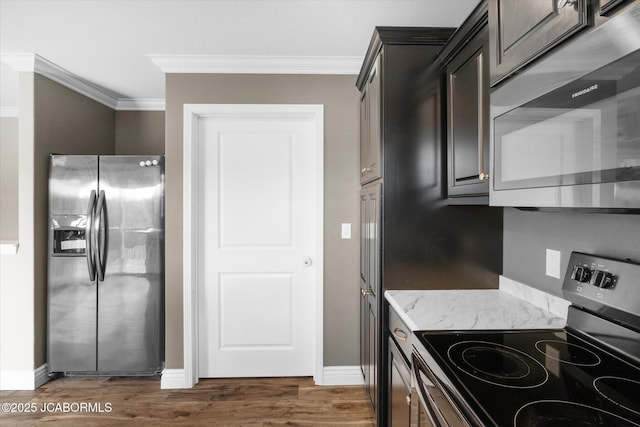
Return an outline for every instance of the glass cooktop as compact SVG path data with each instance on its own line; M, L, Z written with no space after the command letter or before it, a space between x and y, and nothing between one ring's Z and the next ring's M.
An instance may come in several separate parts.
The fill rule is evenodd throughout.
M466 402L479 417L498 426L532 427L539 426L635 426L640 427L640 369L631 362L623 359L565 330L530 330L526 331L416 332L417 336L429 354L431 363L426 363L443 384L449 384L448 390L455 400ZM438 365L434 370L433 361Z

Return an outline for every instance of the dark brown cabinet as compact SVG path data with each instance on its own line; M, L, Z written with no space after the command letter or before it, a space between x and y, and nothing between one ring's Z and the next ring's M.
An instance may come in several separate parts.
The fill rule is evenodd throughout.
M477 33L471 35L470 41L463 45L446 66L447 94L447 135L448 157L448 193L450 198L458 198L464 196L486 196L481 199L476 199L475 203L488 204L489 180L489 63L488 29L485 23ZM456 203L455 199L450 202Z
M598 15L603 16L608 16L617 13L623 9L622 5L627 5L638 0L599 0L599 8Z
M489 0L489 9L491 52L491 85L495 85L527 64L561 42L589 25L587 6L588 0Z
M380 205L381 183L375 183L362 188L360 196L360 222L361 226L360 235L360 296L360 363L365 382L365 388L373 407L376 407L378 383L377 375L379 338L377 332L380 271L379 267L380 257Z
M411 424L412 408L411 381L411 353L412 349L411 340L411 331L395 312L392 307L388 306L389 314L387 370L388 376L387 399L388 404L387 425L391 427L409 427Z
M436 141L428 141L429 135L440 131L440 123L430 123L427 127L420 125L430 117L423 109L423 96L418 93L418 81L425 70L433 61L453 32L452 28L376 27L355 85L361 93L360 111L361 149L360 173L362 186L361 199L361 226L360 333L360 361L367 391L376 415L377 425L383 426L387 424L386 410L387 357L386 322L384 310L384 290L394 285L394 273L399 271L400 257L413 259L414 245L420 250L422 242L415 232L423 218L415 205L423 201L431 187L439 191L440 151ZM423 194L414 198L414 189L419 189ZM432 109L438 110L439 106L435 104Z
M389 411L388 416L389 420L388 425L391 427L409 427L411 422L411 390L410 369L400 352L398 346L390 337L388 343L388 349L389 397L388 396Z
M361 185L381 177L380 161L381 157L380 87L380 75L378 71L380 62L379 56L370 72L365 85L362 90L360 108L360 168L360 177Z

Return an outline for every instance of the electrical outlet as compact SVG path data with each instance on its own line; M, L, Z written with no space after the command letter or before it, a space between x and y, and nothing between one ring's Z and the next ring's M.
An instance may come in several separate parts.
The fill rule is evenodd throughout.
M555 278L560 279L560 274L561 252L559 251L550 249L546 249L546 275Z

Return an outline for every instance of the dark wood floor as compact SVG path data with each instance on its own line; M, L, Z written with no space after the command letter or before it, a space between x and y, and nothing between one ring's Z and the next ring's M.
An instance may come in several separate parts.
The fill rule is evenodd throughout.
M54 379L35 391L0 391L0 401L3 405L0 415L0 426L28 426L53 424L66 426L169 425L204 426L374 426L373 417L362 387L315 386L311 378L225 379L203 379L193 389L171 390L161 390L158 378L69 378ZM25 410L25 405L36 413L13 413L6 410Z

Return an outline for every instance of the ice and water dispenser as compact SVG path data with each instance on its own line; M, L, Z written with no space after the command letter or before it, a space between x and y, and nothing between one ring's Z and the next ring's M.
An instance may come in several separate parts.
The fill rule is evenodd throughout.
M53 215L52 220L52 228L53 236L52 240L53 244L52 251L52 256L85 256L87 248L87 243L89 222L86 215Z

